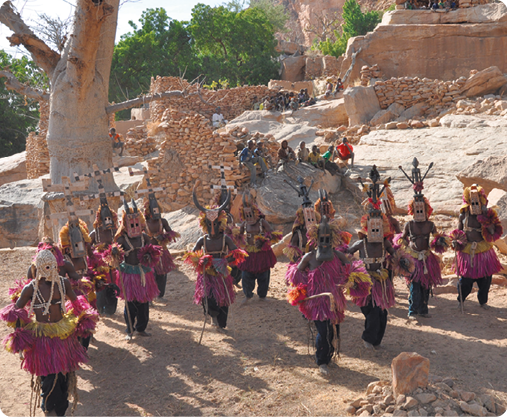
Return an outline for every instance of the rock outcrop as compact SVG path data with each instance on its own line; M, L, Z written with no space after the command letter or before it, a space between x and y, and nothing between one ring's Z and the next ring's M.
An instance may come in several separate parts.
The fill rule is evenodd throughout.
M345 107L349 120L349 126L365 124L369 123L372 118L380 111L380 105L374 87L349 87L344 92L344 99Z
M446 80L456 79L462 76L467 76L471 69L482 70L496 65L503 73L507 73L507 54L499 54L498 51L507 50L507 7L501 3L494 3L444 13L433 13L428 10L399 10L388 12L384 15L383 22L373 32L349 40L348 48L341 69L342 75L350 67L353 52L362 49L357 56L355 66L351 75L352 80L360 78L360 70L364 65L371 66L377 63L385 77L400 77L408 75Z
M21 180L27 178L26 161L26 151L4 158L0 158L0 186L12 182Z
M475 183L481 185L486 193L488 194L495 188L507 191L507 156L491 156L484 159L480 159L464 169L457 174L457 178L462 182L465 187L468 187Z
M416 388L425 388L428 384L428 380L430 365L430 360L414 352L403 352L394 358L391 365L393 378L393 393L396 396L412 393Z

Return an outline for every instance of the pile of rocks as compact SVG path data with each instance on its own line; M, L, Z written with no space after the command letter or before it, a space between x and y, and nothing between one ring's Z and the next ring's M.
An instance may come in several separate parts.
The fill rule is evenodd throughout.
M467 79L463 77L453 81L432 80L427 78L411 77L394 78L384 81L377 81L374 87L381 109L387 109L391 104L396 103L408 108L420 103L424 103L431 107L434 112L438 113L460 100L465 98L461 91Z
M27 151L26 161L27 179L34 179L49 173L50 163L49 151L46 140L49 120L49 102L45 101L39 101L39 107L40 117L37 129L38 133L31 132L26 140L26 153Z
M139 156L143 157L155 151L157 143L154 137L148 135L148 130L144 124L129 129L126 134L125 143L125 148L130 156Z
M366 65L361 68L360 75L361 85L366 86L368 86L371 79L373 78L375 79L382 78L382 74L378 66L378 64L376 64L370 67Z
M489 115L503 116L507 116L507 100L503 100L501 96L488 95L490 96L480 97L475 99L467 99L459 100L456 104L456 112L459 114L472 115L482 113Z
M491 396L486 394L478 395L474 393L458 389L452 378L430 377L430 382L426 388L418 388L410 394L400 394L395 396L390 382L380 381L369 383L365 396L352 401L346 410L350 415L363 416L405 416L409 417L424 416L437 416L435 417L468 415L477 416L499 416L506 412L506 408Z
M366 125L356 125L351 127L341 126L336 130L342 139L344 136L349 142L354 145L360 142L361 137L367 135L371 130L370 126Z
M219 133L213 131L208 119L202 115L196 113L190 114L175 110L169 110L164 113L164 122L158 126L159 131L158 135L164 139L159 148L160 152L159 157L148 160L148 166L152 174L152 183L156 186L166 187L166 194L159 199L163 205L164 211L173 211L184 207L192 202L192 190L195 183L199 181L197 188L198 194L203 202L212 199L211 184L220 184L220 172L209 167L213 165L227 164L235 169L225 172L226 181L228 185L235 185L243 176L239 170L235 155L237 148L236 144L232 136L225 132Z
M150 94L154 94L178 90L185 91L189 94L185 97L174 97L163 100L156 101L151 104L151 117L154 122L162 120L164 111L168 109L174 109L192 114L197 113L202 115L210 120L218 105L226 120L231 120L242 114L245 110L250 110L256 96L258 100L276 95L277 90L268 88L267 86L246 86L219 90L215 91L203 89L198 94L198 84L192 85L187 81L178 77L163 77L157 76L156 79L152 78L151 81Z

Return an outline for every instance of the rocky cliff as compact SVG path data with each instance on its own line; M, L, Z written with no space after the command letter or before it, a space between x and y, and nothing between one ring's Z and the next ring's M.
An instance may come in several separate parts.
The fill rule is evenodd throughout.
M341 70L342 75L350 67L353 53L361 50L357 55L355 65L350 79L358 79L361 66L378 64L385 77L417 76L423 78L450 80L465 76L473 69L481 70L491 66L497 66L503 73L507 73L507 54L500 52L507 50L507 7L501 3L494 3L442 13L427 10L397 10L386 13L381 24L373 31L364 36L350 39Z

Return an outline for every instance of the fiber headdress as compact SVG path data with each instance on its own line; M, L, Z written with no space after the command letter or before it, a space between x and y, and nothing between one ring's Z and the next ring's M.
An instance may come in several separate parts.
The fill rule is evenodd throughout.
M319 199L315 203L314 207L316 212L320 214L321 216L325 215L329 219L333 219L336 212L331 201L328 197L327 191L324 189L319 189L318 191L319 195Z
M416 157L414 158L412 164L413 166L410 178L400 165L399 168L413 185L414 192L415 192L413 200L410 201L408 207L408 213L414 216L414 220L417 222L426 221L430 216L433 210L429 202L422 193L423 188L424 190L423 182L431 168L433 167L433 162L429 165L425 174L421 178L421 172L419 168L419 163Z
M102 215L103 215L103 208L104 206L101 204L98 209L96 213L96 217L92 227L97 228L95 229L102 227L103 223ZM112 217L113 227L113 229L117 229L118 225L118 218L117 213L112 210L111 211L109 207L107 207L107 211L109 211Z
M129 215L137 215L139 222L139 227L141 231L147 229L146 222L144 215L140 212L138 210L134 200L132 200L132 206L131 208L124 199L124 211L123 209L120 225L115 235L114 239L116 242L118 238L124 234L128 234L127 226L128 220Z
M471 194L474 192L477 192L481 205L487 206L488 200L485 192L483 188L477 184L473 184L473 185L464 189L462 198L463 204L460 209L460 214L468 210L472 202Z
M230 200L230 193L229 191L228 196L224 202L220 207L212 209L208 207L203 207L199 202L196 195L194 186L193 194L193 198L194 204L201 212L199 218L201 228L203 232L207 233L211 235L215 235L220 232L224 232L227 226L227 212L223 209L229 204Z
M37 248L37 253L38 253L43 250L50 250L56 258L58 267L59 266L63 266L65 262L64 259L62 252L60 250L56 244L55 246L53 239L49 237L43 237ZM36 254L33 259L33 263L35 264L36 256Z
M60 240L60 246L65 253L65 249L70 248L71 244L70 231L69 220L64 227L60 230L59 236ZM90 244L91 241L86 223L82 220L78 218L78 224L80 232L81 232L83 241Z
M239 208L239 213L240 221L243 222L248 220L250 209L254 220L256 221L260 218L264 218L264 215L258 207L254 199L248 191L248 194L244 193L242 197L242 203ZM247 210L245 215L245 207Z

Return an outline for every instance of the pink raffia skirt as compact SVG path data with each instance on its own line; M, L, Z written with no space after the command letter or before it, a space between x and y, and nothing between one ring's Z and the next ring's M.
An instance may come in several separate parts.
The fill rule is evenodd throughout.
M389 279L382 282L372 279L373 284L371 292L372 301L374 306L377 306L384 310L387 310L395 305L395 292L393 282Z
M171 255L168 249L164 247L162 247L162 251L161 256L159 261L155 267L155 273L158 275L162 275L166 274L170 272L176 268L176 264L175 264Z
M439 259L434 253L430 251L426 259L427 274L424 273L424 263L423 261L413 257L414 261L415 269L413 273L410 277L406 277L407 285L411 282L419 282L423 287L427 289L441 285L443 281L441 275L441 270L440 266Z
M245 271L252 273L261 273L273 268L277 261L276 257L271 247L267 250L263 250L258 252L248 252L248 257L241 263L237 266L240 270Z
M205 295L204 289L206 289L206 297L215 299L219 307L224 307L232 305L235 300L235 292L233 286L233 279L231 275L224 276L220 274L214 275L198 273L195 289L194 298L194 303L198 305L203 303Z
M142 303L150 302L159 295L159 290L157 286L154 274L151 268L139 265L131 265L123 263L120 266L120 273L123 280L123 284L125 288L125 295L119 278L117 284L120 289L120 297L129 301L136 301ZM143 268L145 279L145 285L142 284L142 277L140 272L140 268Z
M459 272L459 276L473 279L477 279L490 276L502 270L502 266L493 248L481 253L476 253L473 259L473 267L470 254L459 251L456 253Z

